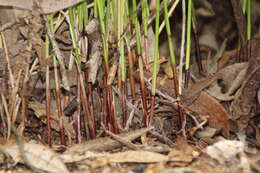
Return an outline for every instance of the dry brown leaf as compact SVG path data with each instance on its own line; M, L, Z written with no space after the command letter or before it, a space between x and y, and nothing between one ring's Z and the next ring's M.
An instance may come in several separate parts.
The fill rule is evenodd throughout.
M240 74L243 69L246 69L248 65L248 63L236 63L221 69L218 73L218 74L224 85L227 91L229 90L233 90L228 92L229 94L233 94L231 92L240 87L241 83L238 82L239 78L241 81L241 79L243 80L245 76L244 74ZM234 82L235 81L237 82ZM230 89L231 88L233 89Z
M246 68L246 75L244 79L240 89L236 92L234 100L231 105L231 109L232 115L234 119L238 119L237 123L239 127L240 132L242 132L247 128L248 124L252 117L256 115L257 100L257 93L259 89L260 81L259 74L260 76L260 48L259 50L260 43L260 39L254 39L250 41L247 44L241 51L245 57L243 58L249 58L247 70ZM249 51L250 55L247 55Z
M258 69L254 70L251 74L247 72L247 76L242 85L240 89L236 94L234 100L231 105L232 115L234 119L239 119L239 123L238 124L240 128L240 130L242 130L246 128L251 117L255 116L256 114L257 101L256 99L259 86L260 82L259 77L260 73L260 69L258 66ZM248 69L252 69L254 68L250 68Z
M217 53L212 57L208 57L207 60L207 70L209 74L215 74L218 70L218 65L217 63L218 61L221 57L226 47L226 45L227 39L225 39L219 48L218 50L217 48Z
M195 157L189 154L187 154L182 151L175 149L174 149L169 153L168 157L169 156L171 161L180 162L185 162L186 164L191 162L194 158Z
M230 65L220 70L216 75L218 75L221 82L223 86L223 88L222 89L216 81L207 91L210 95L222 101L229 101L233 99L234 97L230 95L232 94L240 87L244 79L246 74L245 75L246 68L247 70L248 63L236 63L231 65ZM224 89L224 93L223 91Z
M199 96L189 107L191 110L197 113L202 116L207 117L208 117L208 120L209 126L216 128L222 129L223 131L223 135L227 137L228 136L229 136L230 127L229 124L229 115L227 112L219 102L205 92L202 91Z
M199 152L193 147L188 144L187 139L183 138L179 136L178 136L176 140L177 144L177 148L173 148L171 152L168 155L170 161L181 162L183 166L189 163L195 158L199 156Z
M206 127L201 131L196 132L196 137L201 138L199 139L204 138L204 139L207 138L211 138L217 134L218 132L218 130L214 128L213 128L206 126L208 127Z
M30 102L29 104L29 108L30 108L34 111L35 115L45 123L46 123L46 119L44 119L46 116L46 110L45 105L38 102ZM63 117L63 121L65 130L65 133L69 136L73 138L75 137L75 132L72 125L69 123L68 118L69 117ZM51 123L51 127L57 131L59 131L60 130L59 125L59 120L57 112L57 110L51 109L51 116L52 120Z
M108 160L108 162L113 163L130 163L128 162L135 163L149 163L167 161L168 159L168 157L164 155L158 153L147 151L142 150L136 151L129 150L129 151L122 152L110 154L103 158L100 159L104 159L104 158Z
M238 52L237 49L233 49L235 50L225 51L224 50L222 57L218 62L218 68L221 69L228 65L231 58L235 56L237 53Z
M63 162L68 163L76 162L90 158L98 158L106 156L107 154L102 152L102 153L95 152L91 151L87 151L84 153L64 153L60 155L60 159L61 158Z
M67 168L60 158L59 158L57 154L50 149L42 145L38 144L29 143L25 143L24 146L24 153L27 158L29 163L33 165L37 168L52 173L67 173L69 172ZM20 151L18 145L13 145L3 149L2 150L10 155L16 163L18 162L23 163L23 160L20 154Z
M95 19L92 19L88 24L85 29L88 35L88 39L89 43L88 43L90 51L89 54L90 59L88 60L87 64L89 68L89 73L88 80L90 83L91 81L93 85L96 81L98 71L102 63L102 53L100 48L102 47L101 39L101 35L99 31L99 21Z
M207 93L219 100L224 101L228 101L233 100L234 97L232 96L227 95L226 93L222 93L222 89L216 82L214 85L207 90Z
M70 7L79 3L83 1L84 0L60 0L56 1L50 0L38 0L40 6L43 13L50 13L54 12ZM11 6L20 8L29 10L33 10L35 0L22 0L24 1L18 0L1 0L0 2L0 6Z

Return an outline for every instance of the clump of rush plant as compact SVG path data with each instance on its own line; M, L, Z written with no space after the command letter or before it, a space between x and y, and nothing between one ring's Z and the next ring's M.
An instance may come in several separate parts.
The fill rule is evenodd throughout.
M87 136L87 138L95 138L100 127L107 128L115 133L120 133L120 128L128 129L131 123L131 119L127 108L130 104L137 104L138 98L136 88L136 76L139 76L140 96L142 107L142 126L150 126L153 124L154 108L156 97L157 77L159 70L159 41L161 31L165 28L168 40L168 46L170 55L168 61L170 62L173 75L173 86L172 88L175 92L177 100L180 98L179 83L178 74L174 47L172 40L173 35L170 23L170 17L179 1L174 2L167 0L155 0L155 8L150 9L152 1L144 0L139 1L135 0L94 0L92 3L85 1L77 5L55 15L48 15L48 21L49 31L48 36L45 41L46 47L46 57L52 57L54 65L54 69L56 82L56 101L58 113L60 120L60 135L61 143L65 145L64 129L62 121L63 109L69 104L71 99L69 95L63 95L60 89L59 81L66 82L66 75L62 74L60 79L56 68L59 63L61 71L64 68L63 61L58 55L59 53L54 51L55 55L50 53L51 48L55 49L55 43L50 35L55 33L56 25L59 19L63 18L67 23L69 27L69 32L72 44L68 69L71 71L75 63L77 71L77 94L76 98L78 105L78 112L74 120L74 124L77 136L76 137L77 142L82 141L82 136ZM98 19L101 44L99 49L103 55L97 58L102 58L103 62L101 66L103 74L97 87L87 79L91 75L88 69L83 70L82 66L90 61L92 57L87 56L88 48L87 37L89 36L84 37L86 27L94 17L97 21ZM186 39L186 56L185 69L188 75L190 61L190 57L192 8L192 0L188 0ZM48 85L49 77L49 66L46 66L46 109L48 132L48 141L51 146L50 90ZM97 90L102 106L101 117L97 118L94 114L95 107L93 99L93 90ZM153 28L155 32L154 40L154 46L152 50L148 50L149 33L148 35L149 26ZM146 71L150 66L151 75L152 83L149 91L147 87L147 82ZM178 101L180 127L182 128L185 120ZM117 111L116 99L115 94L118 95L121 111ZM153 51L154 57L148 57L149 51ZM130 86L131 93L129 97L128 88ZM60 100L66 100L63 105ZM65 88L70 92L70 87ZM169 4L172 5L169 12Z

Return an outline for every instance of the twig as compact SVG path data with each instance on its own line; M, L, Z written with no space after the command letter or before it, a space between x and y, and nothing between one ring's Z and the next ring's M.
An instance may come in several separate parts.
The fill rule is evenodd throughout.
M160 91L161 90L156 89L156 94L160 95L161 96L169 101L173 103L178 101L179 100L172 97L167 94ZM152 88L151 89L152 85L147 78L144 78L144 79L148 86L148 89L151 90Z
M208 121L208 120L206 117L204 120L195 127L192 128L191 134L194 135L197 130L199 129L203 129L203 127Z
M141 115L141 112L137 109L135 108L135 104L134 106L130 101L127 100L126 102L128 107L130 108L128 109L134 110L134 113L139 116ZM116 94L119 95L119 92L117 88L113 86L112 87L113 89Z
M125 128L126 130L129 129L130 124L131 125L133 117L134 117L135 110L137 109L137 105L140 103L135 103L137 104L133 105L133 107L130 113L128 120L127 120Z
M11 21L13 22L9 22L5 24L0 27L0 32L6 31L5 30L10 28L18 22L14 21Z
M168 17L172 16L173 13L176 7L179 3L180 0L175 0L169 11L168 16ZM165 21L163 21L160 26L159 28L159 32L160 34L163 29L165 25Z
M171 147L175 146L173 142L167 137L162 135L156 131L155 130L151 130L150 132L149 130L149 134L150 134L154 137L158 139L160 141L170 146Z
M155 18L156 16L157 15L153 14L149 17L148 22L148 26L150 26ZM164 12L163 11L163 7L164 7L162 2L162 5L160 7L160 13ZM169 0L168 4L171 4L173 1L174 0Z
M106 134L107 134L115 140L128 147L129 148L134 150L138 150L139 148L134 144L128 140L121 137L117 135L116 135L113 133L105 129L104 125L102 124L104 130Z

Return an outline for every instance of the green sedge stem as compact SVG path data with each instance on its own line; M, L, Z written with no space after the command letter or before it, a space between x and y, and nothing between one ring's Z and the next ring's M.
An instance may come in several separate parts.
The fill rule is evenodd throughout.
M126 79L126 73L125 75L126 71L125 63L124 48L124 39L120 39L119 45L120 53L120 59L119 61L120 65L121 79L124 83ZM121 0L117 3L119 3L119 12L118 17L119 15L119 34L120 36L123 32L124 26L124 14L125 8L124 10L125 4L125 0Z
M103 5L102 0L95 0L95 2L97 1L98 14L100 23L102 36L103 47L104 59L106 68L108 71L108 47L107 43L108 44L106 40L105 26L104 22L103 18L104 20L104 13L103 9L104 9L103 7L104 3Z
M140 26L137 16L137 9L136 0L131 1L133 2L133 22L135 26L136 33L136 37L137 53L139 55L141 55L141 35Z
M168 41L170 53L170 61L173 66L177 65L176 64L174 49L173 44L171 38L171 30L169 21L168 10L168 0L164 0L164 11L165 15L164 16L166 27L166 29L168 37Z
M242 11L244 15L246 13L247 1L247 0L243 0L242 4L243 2L242 7Z
M158 67L159 50L159 25L160 9L160 0L156 0L156 13L155 30L155 50L153 66L152 83L152 95L154 96L156 92L156 83Z
M188 70L189 68L190 61L190 57L191 41L191 28L192 12L192 2L193 4L192 0L188 0L188 9L187 24L187 28L186 43L186 55L185 70Z
M251 0L247 0L247 40L250 40L251 38Z
M148 34L148 29L147 22L147 18L149 11L149 7L147 1L148 0L142 0L141 4L142 10L142 19L144 30L144 34L147 38ZM147 11L148 9L148 13Z

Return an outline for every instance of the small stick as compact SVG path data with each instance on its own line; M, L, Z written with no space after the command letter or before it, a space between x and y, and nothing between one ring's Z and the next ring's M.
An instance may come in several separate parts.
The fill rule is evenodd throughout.
M171 147L175 146L173 142L167 137L162 135L156 131L155 130L151 130L150 132L149 130L149 134L156 138L160 141L170 146Z
M172 97L167 94L160 91L161 90L156 89L156 94L157 94L161 96L169 101L173 103L178 101L179 100ZM151 85L152 85L147 78L144 78L145 81L148 85L147 89L148 88L150 91L151 89Z
M136 109L135 105L133 105L130 101L126 100L127 107L132 110L133 113L140 117L141 113L138 109ZM119 95L119 91L118 90L116 87L112 86L113 89L116 94ZM128 120L131 119L131 114L129 118Z
M168 16L169 17L171 17L175 9L179 3L180 0L175 0L169 11ZM165 21L163 21L160 26L159 29L159 33L161 33L161 32L165 26Z
M104 125L102 123L101 127L102 126L106 134L113 138L115 140L126 146L131 149L136 150L140 149L134 144L128 140L121 137L117 135L116 135L113 133L105 129Z
M14 21L11 21L13 22L9 22L5 24L0 27L0 32L6 31L5 30L10 28L18 22Z
M125 129L129 129L130 126L132 122L132 120L134 116L135 111L137 108L137 102L134 106L133 104L133 107L131 111L128 119L126 123ZM128 104L127 105L128 107Z

